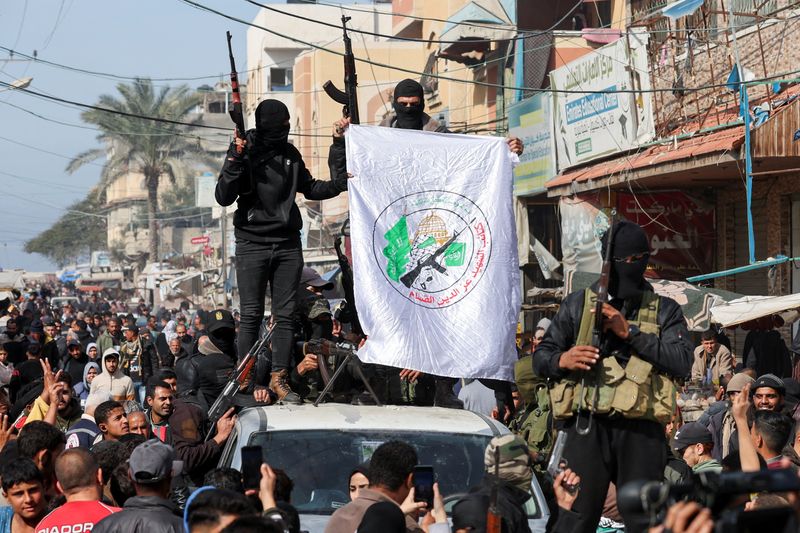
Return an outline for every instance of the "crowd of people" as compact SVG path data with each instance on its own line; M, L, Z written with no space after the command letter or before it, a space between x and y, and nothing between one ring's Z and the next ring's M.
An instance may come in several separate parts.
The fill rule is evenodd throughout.
M36 287L0 303L0 480L5 505L0 507L0 533L159 532L201 532L300 531L302 526L291 496L293 483L280 464L261 464L259 486L245 486L242 472L218 465L235 425L237 408L314 400L466 408L493 418L511 430L492 438L485 450L481 484L460 489L458 500L448 505L434 482L430 499L415 494L415 467L419 466L414 442L385 441L342 482L352 500L332 513L325 532L529 532L531 516L548 516L547 532L641 531L710 532L725 520L718 493L728 486L709 477L726 473L791 473L791 478L762 477L757 485L741 482L725 509L744 523L745 517L786 519L774 531L796 531L800 505L800 387L773 316L756 323L738 359L720 331L709 330L693 345L681 308L674 300L656 295L644 276L650 252L647 237L640 226L623 220L606 232L601 247L610 267L608 283L567 295L554 316L540 320L529 342L520 347L514 383L424 375L415 370L361 364L341 351L319 350L321 341L369 342L358 334L352 307L332 309L323 293L334 285L303 265L296 192L314 200L330 198L347 189L344 141L349 119L336 121L330 153L331 181L314 180L288 138L290 113L283 103L267 99L256 108L256 127L231 143L215 193L220 205L238 204L234 220L241 317L225 309L192 310L187 301L174 310L107 300L100 295L69 299L58 309L51 305L53 295L74 296L67 287ZM447 132L424 111L423 88L414 80L405 80L395 87L392 114L382 126ZM243 357L268 336L270 341L255 353L253 369L230 400L232 407L213 420L208 418ZM687 383L705 385L715 396L703 415L684 424L676 399ZM532 505L538 485L545 495L548 514ZM272 318L264 321L265 293L270 288ZM509 151L522 152L520 139L508 138ZM341 367L340 379L331 385L329 376ZM320 398L324 386L330 385L330 397Z

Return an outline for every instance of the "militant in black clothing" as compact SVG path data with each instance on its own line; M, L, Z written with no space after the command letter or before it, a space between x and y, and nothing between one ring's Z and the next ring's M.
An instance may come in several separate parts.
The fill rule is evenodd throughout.
M572 469L581 476L581 490L573 508L576 533L596 531L610 481L620 487L633 480L661 481L665 471L667 445L662 423L656 420L669 412L667 405L675 401L673 380L679 381L689 376L693 360L693 351L681 308L674 300L656 295L643 277L649 259L649 244L645 233L638 225L624 221L613 225L614 237L610 260L612 269L608 289L610 308L603 307L605 329L600 346L590 347L594 305L589 298L598 292L596 285L590 290L574 292L566 297L533 356L533 370L536 375L549 380L553 411L567 435L564 457ZM597 411L589 425L587 403L594 394L594 406L604 406L605 411ZM577 383L586 380L587 393ZM576 412L580 414L580 432L578 426Z
M290 113L284 104L276 100L264 100L256 108L256 129L246 132L244 148L232 143L225 160L215 192L217 202L224 207L237 202L234 220L236 243L237 273L241 297L241 317L238 344L238 357L243 357L256 342L263 317L265 295L268 285L271 291L272 314L275 319L272 342L273 364L270 387L279 399L296 403L302 400L288 386L288 369L292 366L293 318L297 288L303 264L300 236L302 217L295 201L296 193L302 193L308 200L323 200L335 197L347 188L347 176L343 155L329 154L331 181L314 180L307 168L299 151L288 142Z

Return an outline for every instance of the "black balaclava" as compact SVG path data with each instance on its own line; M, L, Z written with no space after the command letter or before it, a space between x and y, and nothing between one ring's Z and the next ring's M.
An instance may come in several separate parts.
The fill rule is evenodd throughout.
M269 146L282 145L287 143L290 126L287 122L291 116L285 104L277 100L271 99L267 99L258 104L255 114L256 120L256 134L259 140L264 144Z
M650 252L648 238L644 231L639 225L629 221L624 220L614 224L613 231L612 258L625 258L633 255L646 254L642 259L629 263L624 262L612 261L612 265L609 284L609 295L616 298L625 299L638 296L642 292L644 281L644 274L647 267ZM603 257L605 256L608 230L601 240Z
M235 340L236 334L234 328L220 327L212 332L208 332L208 338L218 349L227 355L236 356L236 345Z
M395 111L397 119L397 127L403 129L412 129L421 130L423 126L424 96L423 88L417 81L410 79L405 79L397 84L394 90L393 101L393 107ZM420 97L420 104L408 107L397 103L397 97Z

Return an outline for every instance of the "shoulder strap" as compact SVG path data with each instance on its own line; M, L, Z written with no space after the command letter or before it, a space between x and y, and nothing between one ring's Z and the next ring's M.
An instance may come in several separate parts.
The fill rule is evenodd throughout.
M639 327L643 332L650 333L658 333L659 329L658 324L658 313L660 305L660 297L652 291L645 291L642 295L642 299L637 317Z
M575 341L575 345L587 345L591 344L593 323L591 310L595 307L597 299L597 294L590 288L586 288L584 291L584 300L578 333L577 337Z

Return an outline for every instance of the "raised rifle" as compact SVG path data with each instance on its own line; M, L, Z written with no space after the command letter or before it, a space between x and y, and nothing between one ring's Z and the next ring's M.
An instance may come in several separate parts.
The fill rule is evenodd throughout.
M357 94L357 77L355 65L355 59L352 50L351 40L348 35L347 30L347 22L352 18L344 15L341 17L343 30L344 54L344 91L339 90L330 80L326 81L323 85L323 89L330 98L343 105L343 116L350 117L350 124L360 124L359 118Z
M231 375L222 392L208 411L208 421L210 428L206 436L206 441L210 438L213 432L214 427L217 422L234 404L234 398L236 394L247 381L255 365L258 355L269 342L272 335L272 330L268 330L253 346L239 363Z
M339 321L351 323L351 331L358 336L363 336L363 331L359 322L355 302L353 272L349 261L342 248L343 241L341 236L337 236L334 241L334 245L341 271L341 282L345 298L345 306L343 315Z
M494 452L495 468L494 477L491 490L489 506L487 513L486 528L486 533L501 533L502 527L502 518L498 504L499 467L500 457L500 448L496 447Z
M231 45L232 34L228 30L226 33L231 70L230 74L232 95L232 106L228 113L236 126L237 136L242 139L245 139L245 125L237 71ZM237 152L241 153L241 147L237 147Z
M603 306L609 301L608 290L610 279L610 273L613 260L611 254L613 249L614 227L616 220L616 210L612 210L609 225L607 232L606 251L602 265L600 278L598 284L591 344L601 350L601 358L605 355L602 353L604 341L603 321L604 323ZM590 432L594 412L597 403L599 390L598 385L595 381L592 401L588 406L589 413L587 425L581 428L580 422L586 378L586 373L593 371L589 370L583 373L578 400L578 411L575 424L576 432L580 435L586 435Z

